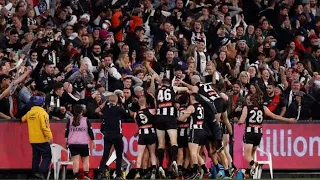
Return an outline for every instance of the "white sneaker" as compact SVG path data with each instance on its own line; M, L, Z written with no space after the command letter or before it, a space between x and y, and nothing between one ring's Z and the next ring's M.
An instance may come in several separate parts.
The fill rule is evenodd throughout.
M203 179L204 171L201 167L200 170L200 179Z
M159 172L160 178L165 179L166 179L166 177L164 169L161 167L159 167L158 172Z
M258 162L254 162L254 166L253 164L250 171L250 175L253 176L255 173L258 166Z
M223 176L220 170L219 172L218 172L216 177L220 179L224 177Z
M174 176L178 176L179 172L178 171L178 166L176 161L173 161L172 164L172 171L174 175Z

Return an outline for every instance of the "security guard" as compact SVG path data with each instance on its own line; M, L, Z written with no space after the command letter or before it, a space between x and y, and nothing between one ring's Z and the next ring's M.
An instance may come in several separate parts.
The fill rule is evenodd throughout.
M49 120L49 116L43 107L45 103L45 98L42 96L33 96L31 99L33 106L30 111L26 112L28 113L22 117L22 122L28 122L29 140L32 147L33 154L32 161L32 169L35 176L41 179L45 179L44 173L45 175L48 171L48 168L52 158L50 144L52 141L53 137L52 133L50 129Z
M121 169L123 149L122 132L121 122L124 117L129 113L129 109L124 105L125 99L121 98L123 108L118 106L118 96L111 92L108 98L108 102L102 107L103 105L100 106L103 112L103 118L101 126L101 131L104 135L104 149L103 156L100 162L98 179L102 179L105 175L105 168L107 159L109 156L110 150L113 144L116 152L116 179L122 179L122 174Z

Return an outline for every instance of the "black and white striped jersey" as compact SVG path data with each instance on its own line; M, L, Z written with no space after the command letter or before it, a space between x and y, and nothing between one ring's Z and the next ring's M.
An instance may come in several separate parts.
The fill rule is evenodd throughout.
M165 86L163 86L157 90L156 95L157 111L157 115L168 116L176 116L175 99L175 92L173 88L171 87Z

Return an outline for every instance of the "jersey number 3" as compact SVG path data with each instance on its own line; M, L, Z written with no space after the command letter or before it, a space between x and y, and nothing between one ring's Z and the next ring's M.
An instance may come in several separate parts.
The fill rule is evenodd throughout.
M171 100L171 91L170 89L167 89L163 90L159 90L157 98L160 102L169 101Z
M263 120L263 112L261 110L255 111L256 110L252 110L248 113L250 113L249 123L261 123Z

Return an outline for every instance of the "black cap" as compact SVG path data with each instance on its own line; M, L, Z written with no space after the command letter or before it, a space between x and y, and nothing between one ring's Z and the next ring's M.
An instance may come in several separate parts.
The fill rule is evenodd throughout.
M48 43L50 40L46 37L41 39L41 43Z
M127 69L122 69L118 72L121 74L124 74L131 75L131 71Z
M230 40L230 39L226 37L222 39L220 43L221 43L221 46L225 46L225 45L229 44Z
M299 28L295 34L296 36L300 35L301 36L307 36L307 31L303 28Z
M46 65L53 65L55 64L51 61L47 60L43 63Z
M177 71L183 71L184 70L181 65L176 65L174 70Z
M50 20L46 22L45 25L46 26L50 26L50 27L54 26L54 23Z
M205 43L203 42L205 42L203 38L196 38L195 41L200 43L201 42Z

